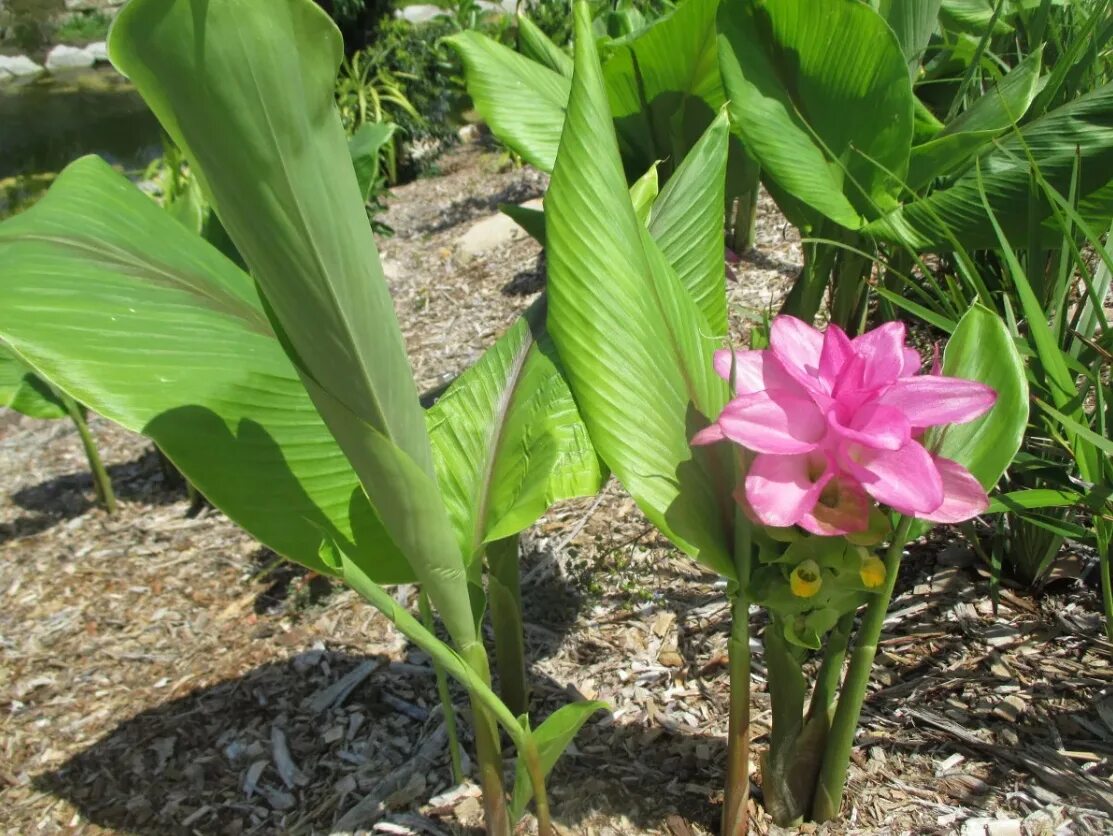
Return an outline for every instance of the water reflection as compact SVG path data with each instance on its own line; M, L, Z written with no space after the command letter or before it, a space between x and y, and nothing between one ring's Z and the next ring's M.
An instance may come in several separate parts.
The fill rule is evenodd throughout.
M32 80L0 84L0 198L6 185L10 189L16 185L15 180L36 181L53 172L58 172L73 159L92 152L130 171L143 168L161 152L159 125L129 82L109 67L44 75Z

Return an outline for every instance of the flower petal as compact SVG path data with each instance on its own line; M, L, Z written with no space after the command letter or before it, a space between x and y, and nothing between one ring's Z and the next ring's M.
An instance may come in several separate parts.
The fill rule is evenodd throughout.
M846 446L842 452L842 464L874 499L903 513L919 515L935 511L942 505L944 497L941 477L929 453L917 441L910 441L899 450L877 450L854 444Z
M908 377L916 375L921 371L922 365L922 359L918 351L913 348L907 347L903 348L904 356L904 364L901 371L901 377Z
M719 416L718 422L727 438L758 453L788 454L801 453L813 450L826 434L827 421L812 399L804 395L786 390L774 389L740 395L728 403Z
M846 425L839 420L840 409L836 408L829 411L827 415L832 428L838 435L847 440L878 449L898 450L911 439L911 426L905 416L900 410L870 402L853 412L851 419Z
M727 439L721 427L718 423L714 423L700 431L691 439L690 444L694 446L700 446L712 444Z
M937 456L934 460L935 465L942 478L944 497L943 504L930 513L916 514L919 518L939 523L955 523L965 521L983 512L988 508L989 502L986 492L976 478L962 465L949 459Z
M988 411L996 401L996 392L984 384L959 378L929 375L903 378L887 388L879 398L878 403L901 411L913 427L922 428L943 424L961 423L973 420Z
M825 455L818 454L776 455L760 454L756 456L747 474L745 482L745 497L750 508L759 521L766 525L782 527L794 525L803 515L811 510L823 489L835 473Z
M864 368L860 388L874 388L893 382L900 376L905 364L904 345L906 330L903 322L888 322L857 337L851 343L853 350L864 362Z
M798 524L807 531L822 536L835 536L849 533L866 531L870 526L870 512L872 503L868 495L853 479L841 475L836 477L825 486L812 510L801 517Z
M839 373L845 364L854 354L851 342L844 332L838 325L830 324L824 335L818 370L819 378L827 392L831 392Z
M721 350L715 352L713 361L716 373L725 380L730 381L732 358L734 363L735 385L736 394L746 394L775 388L799 390L800 395L804 394L802 388L769 350Z
M811 388L817 385L820 359L824 339L823 334L803 321L788 315L778 315L772 322L770 332L770 345L773 353L793 377L806 387Z

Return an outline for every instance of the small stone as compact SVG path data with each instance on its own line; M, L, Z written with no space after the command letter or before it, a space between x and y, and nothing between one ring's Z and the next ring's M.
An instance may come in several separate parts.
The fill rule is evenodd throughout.
M486 253L526 236L526 232L513 220L507 215L500 213L480 220L474 224L455 241L455 255L458 261L465 264L470 262ZM523 208L541 209L543 203L538 199L523 204Z
M92 55L84 49L60 44L51 49L46 58L45 65L48 70L57 70L78 69L92 67L96 61Z
M87 53L93 57L95 63L108 63L110 59L108 54L107 45L104 41L89 43L83 48Z
M0 55L0 70L16 77L24 77L36 75L43 72L43 67L27 57L22 55L10 56Z

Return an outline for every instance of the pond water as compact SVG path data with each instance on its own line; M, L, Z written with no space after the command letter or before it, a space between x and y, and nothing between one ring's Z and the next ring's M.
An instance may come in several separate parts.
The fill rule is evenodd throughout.
M109 67L44 75L30 81L0 84L0 201L6 191L27 188L46 181L73 160L86 154L97 154L130 172L141 170L161 153L160 127L130 83Z

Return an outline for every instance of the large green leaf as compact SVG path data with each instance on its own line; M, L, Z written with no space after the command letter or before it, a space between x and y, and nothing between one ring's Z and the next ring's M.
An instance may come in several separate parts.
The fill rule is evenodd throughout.
M573 67L571 56L556 44L535 24L524 15L519 14L518 22L519 49L523 55L566 77L571 78Z
M585 3L574 8L576 31L575 72L568 114L545 209L550 303L548 326L571 388L596 449L652 521L683 549L727 576L734 574L728 548L732 481L731 462L718 459L719 451L703 448L697 458L689 443L690 437L720 411L727 398L726 385L714 374L711 360L715 343L701 332L702 315L636 215L629 197Z
M5 407L30 417L42 419L57 419L67 416L65 406L53 391L48 383L40 377L0 340L0 408Z
M923 63L925 50L938 25L938 17L942 0L870 0L870 4L877 10L893 30L899 44L908 64L910 72L914 80L919 66Z
M543 171L552 171L563 124L570 82L568 77L517 53L482 34L469 30L445 39L447 43L458 51L466 69L468 91L476 107L499 139L527 161Z
M151 437L198 489L250 533L279 553L324 572L317 550L324 535L343 545L367 574L385 583L413 580L413 573L382 531L351 467L321 420L266 319L250 278L214 249L188 231L99 159L91 156L69 166L38 205L0 225L0 336L58 387L110 419Z
M724 102L718 66L715 20L719 0L685 0L676 9L633 37L617 42L611 49L603 70L608 97L628 180L634 178L658 160L663 167L661 180L666 182L675 168L702 134Z
M1025 113L1033 100L1039 87L1042 47L1029 55L999 81L978 97L968 109L946 125L931 140L912 148L907 184L912 190L917 190L934 178L945 176L974 156L997 136L1017 123Z
M851 230L897 205L898 182L906 173L913 126L913 95L906 61L892 30L872 8L857 0L740 0L723 4L719 12L719 58L732 124L768 179L784 197L799 201Z
M511 536L529 526L556 500L596 493L601 486L602 472L570 392L555 362L554 351L544 327L545 307L543 296L474 365L462 374L427 413L439 482L465 557L472 560L489 541Z
M963 464L987 490L992 489L1011 462L1022 441L1029 411L1028 388L1024 365L1006 325L996 313L980 305L974 305L960 320L945 348L942 375L978 381L992 387L997 392L997 400L989 412L975 421L947 427L937 450L940 455Z
M1080 166L1078 181L1079 210L1084 218L1104 225L1113 214L1106 187L1113 179L1113 83L1109 83L1035 120L996 142L951 184L870 224L867 231L881 238L903 243L921 250L951 248L948 231L965 247L976 249L997 247L999 241L979 196L979 175L990 206L1009 241L1028 241L1030 213L1034 206L1044 220L1051 217L1051 207L1043 198L1033 199L1030 190L1032 159L1049 185L1064 195L1070 192L1075 166Z
M201 175L220 217L260 287L272 319L280 323L280 336L317 408L353 466L390 536L411 564L458 645L471 647L477 641L464 564L436 483L427 432L393 306L372 237L333 96L334 79L342 56L342 37L327 15L310 0L131 0L114 23L108 47L114 62L129 76L169 134Z
M654 202L649 217L648 228L655 241L702 313L712 335L719 337L726 336L727 316L723 240L725 185L728 154L729 126L724 110L719 115L683 160Z

